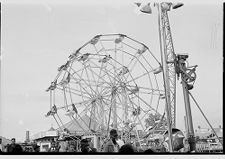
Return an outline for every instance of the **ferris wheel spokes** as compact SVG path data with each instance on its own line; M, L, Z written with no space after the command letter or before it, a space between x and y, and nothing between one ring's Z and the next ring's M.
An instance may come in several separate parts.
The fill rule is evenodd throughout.
M107 134L107 130L110 128L116 128L121 131L128 133L132 132L138 136L138 130L146 131L145 121L150 111L157 113L159 105L159 97L162 92L159 88L154 73L154 68L158 68L160 66L158 61L154 62L152 61L155 60L150 51L145 45L125 36L121 34L116 34L114 35L100 35L96 36L69 56L69 61L61 67L56 79L59 83L56 82L56 87L55 91L59 92L56 101L61 104L57 105L59 111L68 110L73 110L73 103L77 110L78 113L72 113L69 117L70 120L74 120L73 123L86 133L93 131ZM146 58L150 59L149 62Z

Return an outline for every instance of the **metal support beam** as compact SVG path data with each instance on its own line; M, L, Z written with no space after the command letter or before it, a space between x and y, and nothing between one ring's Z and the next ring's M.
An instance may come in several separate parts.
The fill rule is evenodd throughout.
M125 123L128 122L128 109L127 98L127 94L125 93L127 93L124 86L123 88L122 86L122 101L124 108L124 121Z
M165 105L166 109L167 123L168 127L169 143L169 151L172 152L173 152L172 135L171 118L171 114L170 110L171 106L170 99L170 87L168 78L168 76L167 57L165 49L165 40L164 42L165 36L163 28L163 24L161 20L162 20L162 12L161 3L156 3L158 10L158 16L159 36L160 44L161 60L163 68L163 74L165 93L166 99L166 103Z
M112 89L114 89L112 93L112 97L110 98L112 98L112 102L113 116L113 128L117 130L117 114L116 99L116 88L116 87Z
M171 29L170 27L168 13L168 8L170 8L171 3L164 2L162 3L161 4L161 17L163 33L164 55L165 54L166 57L167 71L168 84L170 88L169 97L170 95L169 103L170 101L171 124L174 129L176 126L176 77L175 64L176 56L174 51L174 47L173 45Z
M193 126L192 115L191 111L189 95L188 90L188 84L187 82L189 77L186 74L186 70L187 70L185 62L188 57L187 55L178 55L178 64L179 70L183 70L182 71L178 73L181 73L181 77L182 81L181 82L183 90L184 100L185 105L185 109L187 121L187 136L190 147L190 151L194 151L195 149L195 141L194 130ZM182 72L183 71L185 72Z

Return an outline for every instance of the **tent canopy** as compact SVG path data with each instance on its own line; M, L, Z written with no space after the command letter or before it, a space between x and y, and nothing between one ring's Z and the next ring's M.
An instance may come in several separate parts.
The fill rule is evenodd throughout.
M98 129L98 125L99 125L97 121L92 118L88 117L90 116L85 115L79 118L75 119L74 119L67 123L57 129L58 131L66 129L71 133L79 133L77 134L81 133L82 134L86 132L96 132Z

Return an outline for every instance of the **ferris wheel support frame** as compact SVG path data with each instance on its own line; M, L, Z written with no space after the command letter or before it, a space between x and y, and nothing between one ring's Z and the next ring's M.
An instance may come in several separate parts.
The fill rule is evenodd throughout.
M124 121L125 123L128 122L128 109L127 100L126 91L124 87L122 87L122 91L123 97L122 95L122 100L124 107Z
M113 90L112 95L111 99L112 97L112 102L111 105L112 103L113 115L113 126L112 127L117 130L117 114L116 99L116 90Z

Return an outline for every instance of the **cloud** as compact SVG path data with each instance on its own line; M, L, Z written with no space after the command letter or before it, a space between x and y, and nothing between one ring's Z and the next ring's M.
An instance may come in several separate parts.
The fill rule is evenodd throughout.
M18 124L22 126L23 124L24 126L24 121L20 119L18 122Z
M43 3L43 5L48 12L52 12L52 7L47 3Z

